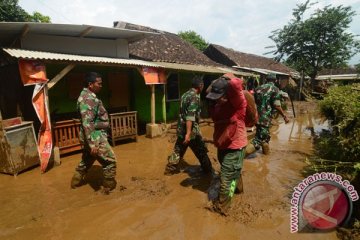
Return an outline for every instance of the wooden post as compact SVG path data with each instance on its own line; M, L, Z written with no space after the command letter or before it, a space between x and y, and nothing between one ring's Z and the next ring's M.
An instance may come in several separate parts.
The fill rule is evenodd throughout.
M297 100L301 101L302 90L303 86L304 78L304 70L302 70L300 82L299 91L299 99Z
M167 121L166 116L166 98L165 89L166 91L165 87L165 83L163 86L163 93L162 106L162 110L163 120L166 125L166 119Z
M150 84L151 92L151 124L155 124L155 86L153 83L151 86Z
M2 118L1 109L0 112L0 141L2 141L2 139L4 136L3 127L2 122Z
M70 64L68 65L58 74L52 79L49 81L47 85L48 85L48 89L50 89L60 80L69 72L75 67L75 64Z

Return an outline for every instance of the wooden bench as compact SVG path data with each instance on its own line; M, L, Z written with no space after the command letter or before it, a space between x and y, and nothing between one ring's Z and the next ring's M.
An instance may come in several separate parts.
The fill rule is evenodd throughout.
M81 146L79 138L80 125L80 121L78 119L74 119L72 120L68 120L56 122L54 128L53 128L55 144L53 145L59 148L60 155L61 154L63 154L79 150L81 149Z
M109 137L113 146L115 146L115 141L123 139L132 138L134 138L136 142L137 140L137 111L134 111L130 112L114 113L109 115L110 119L110 135Z
M60 155L62 154L69 153L74 151L81 150L81 146L79 138L80 122L77 118L72 120L68 120L60 121L56 122L53 128L55 146L59 148ZM110 134L109 138L111 142L112 146L115 146L115 141L123 139L132 138L137 142L137 111L127 112L109 114L110 122Z

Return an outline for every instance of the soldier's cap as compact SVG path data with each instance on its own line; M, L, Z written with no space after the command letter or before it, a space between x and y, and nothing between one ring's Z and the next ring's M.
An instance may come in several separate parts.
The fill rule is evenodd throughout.
M192 86L194 87L198 87L202 84L204 84L202 77L198 76L195 76L192 80Z
M274 73L268 73L266 77L267 80L276 80L276 74Z
M222 97L226 92L228 86L228 82L224 77L220 77L220 78L214 80L211 86L211 89L209 93L207 94L206 98L207 98L211 100L216 100Z

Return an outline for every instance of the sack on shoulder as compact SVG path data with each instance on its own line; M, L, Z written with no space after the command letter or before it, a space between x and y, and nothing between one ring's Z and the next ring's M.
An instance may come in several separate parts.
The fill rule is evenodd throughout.
M248 127L252 127L257 123L258 119L258 114L256 105L254 97L249 91L245 90L243 90L244 95L247 101L246 113L245 118L245 126Z

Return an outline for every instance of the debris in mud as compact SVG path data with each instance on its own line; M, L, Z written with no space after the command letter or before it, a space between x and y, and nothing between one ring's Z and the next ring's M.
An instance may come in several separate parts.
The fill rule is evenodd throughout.
M336 234L339 239L344 240L349 240L360 239L360 229L356 228L350 229L342 228L338 228L337 230L337 234Z
M177 135L175 134L171 134L169 137L169 138L168 142L171 143L175 143L177 139Z
M128 185L132 192L128 195L131 199L151 199L168 195L170 192L167 187L165 181L160 179L147 179L142 177L138 177L133 176L131 179L133 183L132 185Z
M259 218L268 219L272 217L272 212L276 209L285 209L287 205L283 202L279 201L275 201L268 199L268 208L263 208L261 204L256 200L259 199L251 194L245 195L241 195L238 193L232 200L230 209L227 214L222 216L226 216L229 221L239 222L246 225L256 222ZM215 175L212 181L208 190L208 198L209 202L205 209L209 210L212 212L216 212L212 204L213 200L217 199L219 193L220 187L220 175Z
M231 217L233 220L238 221L244 224L248 224L255 221L260 215L264 214L264 210L262 209L256 209L252 204L240 201L235 202L234 200L231 210Z
M131 179L131 181L143 181L146 179L143 177L136 177L132 176Z

